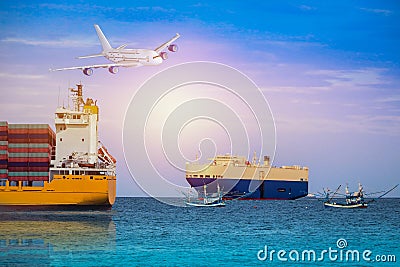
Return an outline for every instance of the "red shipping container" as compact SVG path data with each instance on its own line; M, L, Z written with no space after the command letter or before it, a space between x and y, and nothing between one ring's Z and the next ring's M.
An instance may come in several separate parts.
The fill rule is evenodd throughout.
M50 143L51 140L47 138L48 139L44 139L40 138L42 139L30 139L30 141L28 142L33 143Z
M29 139L29 135L27 134L10 134L10 132L8 135L8 139L11 140L28 139Z
M49 171L49 167L33 167L29 166L28 169L28 171L33 172L47 172Z
M9 143L29 143L29 138L9 138Z
M44 130L33 130L35 131L29 130L28 134L31 136L43 135L44 136L51 136L51 132L47 131L49 130L42 131Z
M28 179L28 177L26 176L14 176L10 177L9 175L8 180L11 181L27 181Z
M8 170L10 172L26 172L30 169L27 167L10 167L9 165Z
M9 153L29 153L29 149L27 148L21 148L13 147L9 147L8 150Z
M16 158L8 158L8 162L28 162L28 158L24 157L20 157Z
M31 157L29 158L29 162L45 162L50 160L50 155L48 155L44 157ZM44 158L46 161L43 161Z
M44 158L29 158L29 162L50 162L50 158L48 157ZM11 162L10 159L9 162Z
M28 129L18 129L20 128L15 129L9 128L8 131L9 136L11 134L26 134L30 133L28 131Z
M50 155L51 149L49 147L47 148L29 148L29 152L32 153L49 153Z
M45 176L32 176L28 178L30 182L31 181L48 181L49 177Z
M0 174L0 179L4 179L8 178L8 175L6 174Z
M48 133L42 134L44 133L38 134L33 134L31 133L28 135L30 139L47 139L45 138L49 139L51 137Z

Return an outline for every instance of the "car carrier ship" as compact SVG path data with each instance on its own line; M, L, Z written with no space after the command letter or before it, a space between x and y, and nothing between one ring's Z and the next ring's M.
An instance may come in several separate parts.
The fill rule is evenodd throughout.
M206 185L208 193L214 193L218 191L218 187L221 189L225 199L233 199L237 198L244 199L260 199L283 200L291 200L303 197L308 194L308 168L299 166L298 165L277 167L270 165L270 158L265 155L262 163L258 162L255 154L251 163L244 157L227 154L217 156L210 161L212 162L205 164L200 164L196 162L186 164L186 179L191 186L196 189L201 198Z
M116 161L98 139L98 131L99 109L96 102L89 98L84 102L83 97L83 84L78 84L76 89L71 87L69 90L72 107L57 107L55 114L55 133L48 124L10 124L5 121L0 121L0 205L101 205L108 206L113 205L116 195Z

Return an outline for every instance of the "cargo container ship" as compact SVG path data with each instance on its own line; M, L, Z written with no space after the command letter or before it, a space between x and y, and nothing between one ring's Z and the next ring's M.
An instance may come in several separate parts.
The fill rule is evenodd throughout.
M70 87L69 92L73 107L57 107L55 114L55 133L48 124L10 124L5 121L0 121L0 205L100 205L109 206L113 205L116 195L116 161L98 139L98 131L99 109L96 102L89 98L84 102L83 97L83 84L78 84L76 89Z
M208 193L217 192L219 187L221 189L225 199L259 199L282 200L291 200L303 197L308 194L308 168L296 165L290 166L275 167L270 165L270 160L268 156L264 156L264 160L261 164L254 155L252 163L244 157L227 154L217 156L210 161L212 162L205 164L200 164L196 162L186 164L186 179L191 186L196 189L201 198L206 185Z

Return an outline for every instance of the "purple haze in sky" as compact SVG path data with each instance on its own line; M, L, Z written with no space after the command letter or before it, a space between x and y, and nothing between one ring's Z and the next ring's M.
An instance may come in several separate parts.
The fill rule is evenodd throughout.
M213 61L232 66L246 75L258 85L270 105L276 124L276 152L274 165L304 165L310 168L309 192L317 192L323 187L335 188L340 184L349 183L350 189L356 189L358 182L362 182L367 191L384 190L399 182L400 138L400 53L400 4L396 1L268 1L264 4L257 1L150 1L117 2L109 1L73 1L57 4L40 1L0 1L0 80L1 84L0 119L15 123L47 123L53 126L53 114L57 106L67 103L67 88L79 82L83 83L85 97L97 98L100 109L100 139L118 160L118 195L145 195L131 178L124 159L122 144L122 125L130 99L144 82L153 75L176 64L193 61ZM78 60L77 56L99 53L101 48L92 24L99 24L113 47L128 43L128 48L155 48L179 32L182 36L177 41L179 52L169 54L169 59L159 66L121 69L118 74L112 75L105 69L95 69L93 76L87 77L80 71L49 72L48 68L76 66L107 62L104 58ZM398 190L390 195L399 196Z

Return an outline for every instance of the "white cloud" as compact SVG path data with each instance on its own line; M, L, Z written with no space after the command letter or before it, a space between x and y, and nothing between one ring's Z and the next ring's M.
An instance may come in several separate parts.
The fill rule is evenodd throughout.
M389 96L381 98L376 99L376 102L383 103L400 102L400 95L396 95L392 96Z
M291 67L284 67L286 80L279 79L278 84L275 80L260 88L268 98L276 118L278 131L288 132L300 131L306 133L363 133L393 136L400 135L400 120L399 111L400 95L396 92L398 91L396 78L391 76L386 68L334 69L326 69L314 70L309 66L299 67L297 72ZM265 73L269 73L269 69L263 68ZM282 72L271 72L276 75Z
M376 86L387 86L394 82L384 74L387 69L372 68L341 70L327 70L329 69L314 70L307 66L284 66L279 70L280 66L275 66L266 66L262 68L262 73L275 77L278 75L285 80L280 80L278 84L265 85L260 89L265 92L287 93L294 94L313 94L323 92L338 90L347 91L359 90L367 88L372 88L374 91ZM286 72L286 74L282 74L282 72Z
M341 119L339 118L334 118L320 117L318 115L294 119L290 117L280 116L275 116L275 123L276 121L278 131L291 132L316 133L360 133L381 134L393 136L398 136L400 133L400 116L386 115L378 115L374 116L368 115L349 115Z
M301 5L298 7L302 10L307 11L316 10L316 8L311 6L305 5Z
M0 78L10 79L14 79L21 80L21 79L26 80L37 80L46 78L46 76L42 75L27 74L5 73L0 73Z
M25 38L13 38L7 37L9 38L2 39L1 42L10 43L17 43L27 45L37 46L58 47L69 47L67 48L76 47L90 47L97 46L100 44L94 40L96 39L91 40L79 37L69 39L51 40L41 40Z
M364 8L360 8L360 10L362 10L366 12L373 13L386 16L392 15L393 12L389 10L383 9L378 9Z
M329 87L323 86L273 86L269 87L259 88L264 92L284 93L297 94L312 94L318 92L325 91L329 90Z
M71 12L75 12L78 10L81 12L106 11L104 12L115 12L119 13L126 12L132 12L143 11L152 12L169 13L176 12L176 10L172 8L166 8L159 6L149 6L127 7L114 7L97 5L85 4L70 5L60 4L51 4L45 3L47 4L41 4L40 7L55 10L59 10Z
M268 45L277 47L292 48L311 48L326 47L327 45L323 43L316 41L314 34L300 35L288 35L278 34L269 32L263 33L265 34L256 33L253 35L254 43L260 46Z
M305 74L319 76L326 81L330 83L332 87L339 86L344 86L349 89L356 88L363 86L367 86L384 85L389 83L389 82L382 73L386 71L386 69L374 68L366 68L362 69L338 70L317 70L309 71Z

